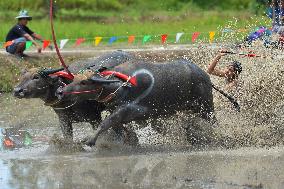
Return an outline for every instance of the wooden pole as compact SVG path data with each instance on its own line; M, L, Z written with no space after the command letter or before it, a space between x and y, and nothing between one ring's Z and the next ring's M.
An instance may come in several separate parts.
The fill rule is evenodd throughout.
M272 0L272 12L273 10L272 15L272 26L276 25L275 24L276 15L275 14L275 0Z

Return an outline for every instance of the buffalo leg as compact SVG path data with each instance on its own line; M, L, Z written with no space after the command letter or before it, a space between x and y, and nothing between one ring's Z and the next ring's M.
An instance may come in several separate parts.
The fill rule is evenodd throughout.
M135 104L130 104L125 106L124 106L117 109L100 124L94 137L88 140L86 143L89 146L94 146L96 142L96 141L100 134L108 130L109 128L119 126L130 122L143 117L144 116L146 112L146 108Z
M67 119L69 118L64 117L60 117L59 119L60 123L60 127L64 138L69 140L73 140L73 132L72 123Z

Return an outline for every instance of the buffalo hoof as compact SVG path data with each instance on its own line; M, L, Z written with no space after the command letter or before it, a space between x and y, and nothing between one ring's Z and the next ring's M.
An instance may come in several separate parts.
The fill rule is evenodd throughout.
M81 144L86 145L91 147L95 145L96 143L96 139L93 137L87 137L85 138L80 141Z
M60 137L56 135L55 135L53 136L52 136L49 142L49 147L48 147L47 151L53 153L65 153L80 152L85 151L83 147L80 143L76 143L71 139L65 139Z
M139 146L139 140L136 133L135 132L131 130L127 130L126 132L125 130L124 144L131 146Z

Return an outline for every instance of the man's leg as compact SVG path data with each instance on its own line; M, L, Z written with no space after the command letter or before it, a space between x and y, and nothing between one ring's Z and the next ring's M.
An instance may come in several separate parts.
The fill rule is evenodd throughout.
M8 47L7 50L8 53L13 54L20 56L23 56L23 51L24 53L26 43L26 39L23 37L19 38L18 38L14 40L13 44Z
M16 44L16 48L15 55L17 55L22 56L25 49L26 42L21 42Z

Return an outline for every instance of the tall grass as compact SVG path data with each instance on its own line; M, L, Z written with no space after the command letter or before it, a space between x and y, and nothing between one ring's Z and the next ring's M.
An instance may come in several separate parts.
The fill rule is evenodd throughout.
M159 17L155 20L148 21L150 20L140 21L142 20L127 22L122 20L119 22L115 21L112 23L100 23L90 20L82 20L66 21L59 18L55 20L54 27L55 25L56 33L58 39L75 39L83 37L93 41L94 37L98 36L105 37L102 42L107 42L111 36L119 36L123 38L119 41L127 41L127 36L134 35L141 38L145 35L152 35L152 43L156 38L159 42L161 34L169 34L168 42L175 42L175 34L179 32L184 32L185 34L181 42L187 43L191 41L191 34L194 32L201 32L201 39L207 40L209 31L222 31L223 28L239 29L240 28L248 28L249 31L253 29L257 26L264 25L268 26L270 24L268 19L258 16L252 17L245 12L241 15L237 12L225 12L221 13L214 11L208 12L208 11L201 14L196 14L192 13L187 15L177 16L163 16ZM50 24L48 19L42 19L38 20L34 19L28 25L32 30L42 35L46 39L51 39ZM16 20L13 19L2 24L0 28L0 41L4 41L8 30L15 24ZM219 35L218 32L216 38Z

